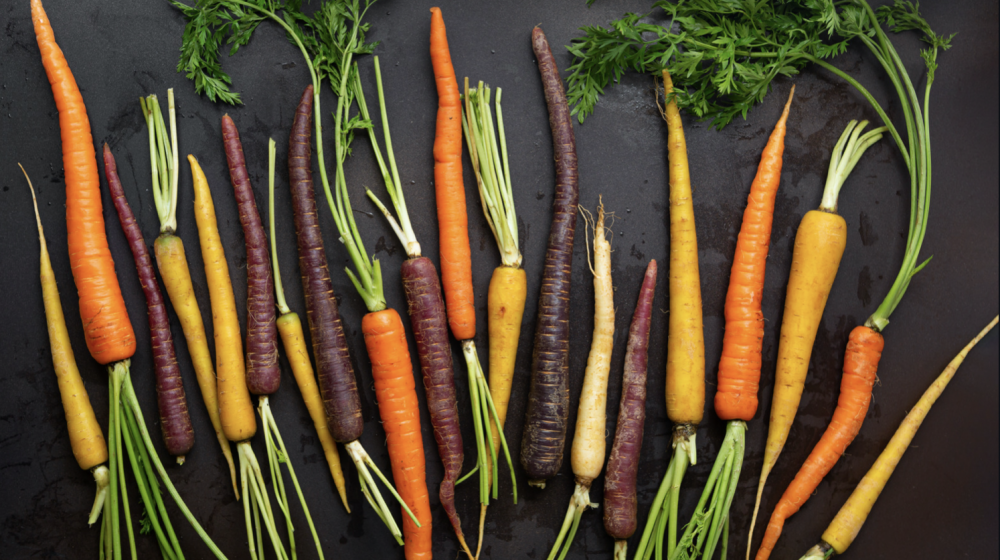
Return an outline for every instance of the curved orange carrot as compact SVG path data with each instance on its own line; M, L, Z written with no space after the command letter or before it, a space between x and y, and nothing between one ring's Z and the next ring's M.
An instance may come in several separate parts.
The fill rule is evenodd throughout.
M884 343L883 337L875 330L866 326L857 326L850 334L845 357L840 395L831 423L779 501L768 523L764 537L756 556L756 560L767 560L781 533L785 520L800 509L817 488L820 482L832 468L858 433L869 408L876 374Z
M471 256L468 233L465 194L462 172L462 128L461 103L456 76L452 64L443 19L439 8L435 7L430 10L432 14L430 40L430 51L439 101L434 148L434 168L439 234L441 275L450 327L457 340L474 339L476 331L471 269Z
M757 173L753 181L738 240L725 305L726 324L722 353L718 369L718 387L714 401L715 411L722 420L751 420L756 412L758 403L757 394L760 375L764 320L761 308L766 262L773 218L774 203L780 180L786 123L794 90L793 85L788 100L763 152Z
M49 79L59 114L66 188L66 206L68 245L71 267L78 292L81 317L88 349L96 361L103 365L130 358L136 350L136 340L121 293L107 241L103 217L97 161L88 118L82 96L60 47L56 44L52 28L39 0L31 0L32 18L42 61Z
M432 522L425 473L425 462L419 415L419 404L416 398L414 376L404 328L399 315L395 310L390 308L366 314L362 322L362 330L372 367L376 396L386 436L395 485L399 494L420 523L419 528L408 515L403 514L404 551L407 560L431 559L432 555Z

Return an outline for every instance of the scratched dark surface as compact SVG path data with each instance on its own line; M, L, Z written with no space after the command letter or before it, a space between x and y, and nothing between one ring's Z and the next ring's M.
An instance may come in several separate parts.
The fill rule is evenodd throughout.
M0 41L0 345L0 556L7 558L96 558L98 529L85 526L94 483L73 461L50 358L37 273L38 248L28 192L16 163L22 162L39 190L40 208L78 362L100 422L107 426L107 375L86 353L68 262L58 119L31 27L27 0L3 2ZM935 31L958 33L952 49L944 54L931 97L934 150L934 199L923 254L936 257L914 281L888 329L875 397L861 433L801 512L788 522L774 558L796 558L813 544L920 394L957 351L998 311L998 7L985 2L928 2L921 7ZM248 48L222 62L247 104L233 109L208 102L175 68L183 21L166 2L46 0L49 16L87 102L95 143L109 142L116 155L128 198L150 243L158 227L150 189L148 143L137 98L176 88L181 153L197 155L210 180L241 319L245 313L245 253L221 143L220 118L228 110L240 129L258 202L266 201L266 139L279 140L278 244L290 305L303 312L284 162L294 107L308 79L300 55L273 25L263 24ZM998 335L991 332L974 351L931 413L847 556L851 558L989 558L998 556ZM566 0L534 4L442 1L456 73L503 87L508 140L529 292L506 434L513 450L519 450L542 259L551 215L553 172L547 116L529 39L532 26L541 22L563 71L571 60L564 48L580 27L648 7L646 2ZM586 125L576 127L582 205L593 209L600 194L615 216L613 265L617 331L609 390L608 433L613 435L627 330L646 261L667 258L665 128L653 102L651 78L629 75L605 97ZM866 153L843 191L839 209L848 222L848 246L818 334L802 406L761 508L766 516L819 436L835 405L847 333L873 311L888 289L901 260L909 201L906 171L896 148L886 139ZM808 70L796 79L763 301L766 319L761 405L750 426L746 464L733 509L730 558L742 557L764 443L779 325L795 230L802 215L818 205L830 150L849 118L878 118L858 93L826 71ZM723 435L723 425L710 410L723 327L723 300L741 215L762 148L793 80L781 79L761 106L719 133L685 115L703 284L709 408L698 434L700 462L684 480L683 519L691 512ZM378 41L399 167L423 253L438 261L431 150L437 104L428 54L429 2L387 1L372 8L370 38ZM337 500L317 439L284 359L285 381L272 404L329 558L403 558L361 495L353 467L346 467L352 515ZM235 501L192 371L181 329L170 312L197 441L184 467L169 466L170 477L221 549L236 559L247 556L241 505ZM518 465L519 503L511 504L509 479L502 481L502 499L489 508L483 554L492 558L544 558L558 529L573 486L567 451L562 473L543 491L528 489ZM646 435L640 466L640 529L666 466L670 426L665 414L666 265L661 267L651 339ZM320 201L321 224L361 387L366 428L362 442L385 472L390 468L359 324L365 309L341 269L347 262L325 202ZM363 239L384 265L387 301L398 310L406 307L397 270L404 253L387 225L362 196L363 184L383 192L367 139L359 137L346 169ZM135 385L150 425L157 419L144 304L130 254L104 190L108 238L139 342L133 365ZM573 425L592 326L593 293L582 240L577 240L572 293L571 385ZM465 165L481 349L486 347L486 285L499 258ZM457 544L436 499L441 469L425 409L421 417L434 519L434 548L439 558L457 558ZM902 113L889 83L872 56L854 47L834 62L864 83L899 123ZM183 164L178 222L205 319L208 301L193 213L189 167ZM588 511L570 554L572 558L611 558L613 542L603 531L600 511ZM458 390L468 469L474 463L467 385L459 367ZM467 535L473 534L479 503L472 487L460 486L456 497ZM169 509L189 558L207 558L209 553L170 504ZM915 35L893 38L913 75L923 76ZM293 505L301 557L316 557L299 508ZM368 95L375 93L371 58L360 59ZM155 540L145 535L139 542L141 557L156 557ZM329 119L334 96L323 90L324 115ZM598 478L590 495L599 502L604 481Z

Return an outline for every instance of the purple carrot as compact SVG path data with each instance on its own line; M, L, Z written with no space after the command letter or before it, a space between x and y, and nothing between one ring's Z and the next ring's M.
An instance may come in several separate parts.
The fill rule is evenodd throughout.
M616 539L616 558L625 557L624 542L635 532L637 525L637 510L636 487L639 456L642 444L645 415L648 345L652 306L656 283L657 265L655 260L651 260L647 268L630 328L624 367L623 380L615 438L607 466L604 493L604 525L607 533ZM623 554L618 555L619 548Z
M464 457L462 439L459 424L452 355L448 332L449 326L445 310L445 304L437 271L431 260L420 255L402 262L401 272L423 377L427 405L440 457L444 467L444 476L439 489L439 498L457 535L462 536L461 523L454 504L455 483L460 473Z
M549 114L556 171L554 210L544 265L532 362L532 376L521 451L521 463L529 477L529 484L543 488L545 480L556 475L562 464L569 409L568 368L569 311L572 255L578 198L577 160L574 135L564 88L552 53L542 30L536 26L532 33L532 45L538 64Z
M226 114L222 119L222 128L225 151L234 192L245 239L247 259L247 324L246 347L246 377L248 390L255 395L271 395L279 389L281 377L278 356L275 297L268 245L247 172L242 147L235 124Z
M336 441L347 444L361 437L363 430L363 422L356 380L330 276L317 214L311 168L311 133L313 113L313 85L308 85L296 110L290 137L288 161L290 186L299 254L299 263L313 349L316 361L318 381L331 434Z
M114 204L118 214L121 226L131 249L142 288L147 302L148 318L152 344L158 406L164 441L168 453L177 457L178 463L183 463L185 454L190 451L194 443L194 435L179 367L176 358L167 312L143 236L128 203L118 174L115 159L106 143L103 149L105 172Z

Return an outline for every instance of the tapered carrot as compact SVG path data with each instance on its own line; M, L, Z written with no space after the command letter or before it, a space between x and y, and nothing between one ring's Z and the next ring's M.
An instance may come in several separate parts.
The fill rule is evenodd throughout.
M197 522L169 479L153 445L133 388L129 371L130 359L135 350L136 340L120 290L105 234L96 157L86 109L77 83L55 38L50 23L40 0L31 0L31 12L37 43L59 112L66 186L66 215L70 263L80 302L80 308L88 349L95 360L109 366L110 412L109 438L112 442L109 452L110 488L109 492L110 516L102 525L103 550L106 556L119 560L122 556L117 500L120 491L132 557L136 556L134 539L124 477L124 448L128 449L131 465L148 518L164 555L180 556L180 545L172 529L160 496L160 483L166 488L183 514L213 553L221 558L222 554Z
M230 444L223 431L219 411L215 371L199 305L195 295L183 243L175 233L177 226L178 188L180 168L175 107L173 89L167 89L167 105L169 120L169 133L156 94L139 99L149 133L151 180L154 202L160 223L160 233L153 244L156 262L165 289L183 330L203 401L229 469L235 495L240 496Z
M546 480L556 475L562 464L569 409L568 375L569 329L569 310L573 245L579 194L575 140L564 88L550 48L543 31L536 26L532 31L532 48L536 56L549 114L556 173L553 220L550 229L539 299L539 308L532 361L532 374L521 447L521 463L529 477L529 485L544 488Z
M54 273L52 268L33 186L23 167L19 164L31 190L40 244L40 277L54 371L56 375L66 419L71 448L80 468L91 471L97 484L97 492L88 522L91 526L104 510L109 485L108 448L102 431L95 415L76 363L68 333Z
M745 447L746 422L753 418L757 408L757 390L759 382L763 339L763 316L761 308L766 260L769 246L775 199L780 183L786 124L795 88L793 84L782 113L763 151L757 173L752 184L737 243L725 307L726 325L718 374L718 387L714 402L716 414L727 423L726 435L694 514L671 557L695 551L710 559L721 537L723 542L723 558L727 554L729 512L741 472ZM698 535L707 528L707 535Z
M820 209L810 211L804 216L796 234L781 329L767 442L748 539L747 558L750 554L750 546L759 506L768 475L775 464L790 431L804 386L816 333L846 245L846 221L836 213L838 195L847 177L866 149L880 139L885 127L875 129L862 136L867 121L858 122L851 120L834 149Z
M800 560L817 560L829 558L834 554L843 554L853 542L869 515L875 503L933 405L943 392L972 348L997 324L1000 317L995 318L967 344L928 388L907 415L885 448L822 535L822 541L807 552Z
M682 481L688 465L696 463L696 433L703 416L705 403L704 342L701 291L694 209L686 143L681 117L675 98L670 74L664 69L662 76L667 104L660 109L668 130L670 254L669 267L669 316L667 345L666 390L667 416L674 424L672 441L673 451L668 467L652 505L642 536L636 550L636 557L647 558L655 549L661 557L665 548L669 556L676 550L679 495Z

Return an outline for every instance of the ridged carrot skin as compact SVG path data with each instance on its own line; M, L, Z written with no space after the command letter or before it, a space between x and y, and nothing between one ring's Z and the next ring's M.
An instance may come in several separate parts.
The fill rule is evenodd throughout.
M427 406L444 471L439 490L439 499L456 533L462 535L461 523L454 504L455 483L460 475L464 458L463 447L458 415L453 363L444 301L436 269L430 259L423 257L406 259L401 266L401 275L408 303L408 310L420 361Z
M568 371L570 290L573 241L577 215L578 193L577 160L574 135L564 88L548 43L542 29L535 27L532 32L532 46L537 59L549 114L556 170L556 181L553 205L554 210L544 265L532 362L532 376L521 450L521 463L527 474L537 485L557 474L562 465L569 409Z
M267 241L253 193L237 128L229 115L224 115L222 119L223 140L232 184L239 211L239 215L245 239L247 259L247 323L246 346L246 381L249 391L256 395L269 395L275 393L280 386L281 374L278 362L278 339L274 287Z
M494 270L489 287L488 296L489 364L489 385L491 394L502 429L504 425L509 404L518 346L526 298L526 272L521 268L501 266ZM500 449L500 435L495 423L490 421L492 444L495 449Z
M362 330L370 360L380 415L385 432L396 489L422 526L418 527L408 515L403 515L404 552L407 560L423 560L432 558L432 522L425 473L425 460L412 364L402 322L398 313L392 308L366 314L362 322Z
M798 511L811 496L827 473L831 470L858 433L869 408L884 340L880 333L866 326L858 326L850 333L844 363L840 396L830 424L819 441L782 496L770 518L764 537L756 556L756 560L767 560L781 533L785 520Z
M357 440L363 434L363 422L357 384L330 276L317 214L311 167L311 137L313 113L313 85L308 85L296 110L289 142L289 183L292 199L299 258L299 265L320 391L330 432L337 442L346 443Z
M438 108L434 148L434 170L439 232L441 275L447 306L448 321L457 340L467 340L475 338L476 326L471 267L471 253L468 235L467 214L462 169L462 103L447 41L445 25L439 8L435 7L431 10L430 53L438 96Z
M52 359L67 423L68 433L73 454L81 469L89 470L108 461L108 448L100 426L97 420L76 363L66 324L56 281L37 208L36 200L35 214L38 224L40 247L40 278Z
M669 301L666 382L666 399L668 418L677 424L697 426L703 418L705 403L705 367L703 314L696 228L687 150L682 120L676 102L669 102L662 113L668 128L670 254L669 273ZM671 77L665 69L662 73L666 95L673 91Z
M66 216L70 262L79 297L80 311L87 347L93 357L101 366L129 358L135 353L136 340L120 290L106 236L102 208L97 160L85 105L74 77L59 46L40 0L32 0L31 7L33 25L43 64L51 86L59 115L66 188Z
M652 259L647 267L630 328L626 354L618 416L614 440L606 471L604 491L604 526L607 533L616 540L625 540L632 536L637 526L637 500L636 493L637 475L644 430L648 354L649 336L653 298L655 294L657 263Z
M763 151L757 173L752 183L737 243L725 305L725 328L722 354L718 368L718 387L714 402L715 410L720 419L750 421L757 411L764 321L761 309L766 263L773 220L774 203L780 183L786 123L794 91L794 85L784 109Z
M189 415L180 369L177 361L165 303L155 276L154 268L141 231L130 208L117 172L116 163L110 148L105 144L103 150L105 174L122 229L128 242L134 259L142 290L146 298L152 349L158 406L165 447L172 456L184 456L194 445L194 434Z
M192 169L195 213L212 312L216 360L218 399L223 430L229 441L240 442L250 439L256 432L256 422L246 383L242 341L233 291L226 258L219 234L211 192L205 175L193 155L189 155L188 159Z

